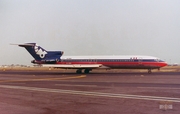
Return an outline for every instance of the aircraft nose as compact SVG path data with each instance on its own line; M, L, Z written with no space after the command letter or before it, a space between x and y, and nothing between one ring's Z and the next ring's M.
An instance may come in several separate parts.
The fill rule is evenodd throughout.
M165 61L161 60L159 61L160 63L160 67L163 67L168 65L169 64Z
M168 65L168 63L166 62L162 62L161 66L163 67Z

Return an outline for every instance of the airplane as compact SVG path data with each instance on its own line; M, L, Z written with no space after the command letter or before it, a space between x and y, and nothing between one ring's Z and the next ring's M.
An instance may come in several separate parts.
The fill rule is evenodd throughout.
M159 69L162 67L166 66L167 64L166 62L156 57L150 56L130 55L116 56L112 55L114 56L61 56L65 53L62 51L47 51L35 43L26 43L24 44L14 44L24 48L33 56L34 60L31 61L31 63L42 65L44 67L54 68L71 69L77 69L76 72L77 73L82 73L83 70L86 74L88 73L94 69L99 69L97 68L106 69L148 69L148 73L152 73L151 69Z

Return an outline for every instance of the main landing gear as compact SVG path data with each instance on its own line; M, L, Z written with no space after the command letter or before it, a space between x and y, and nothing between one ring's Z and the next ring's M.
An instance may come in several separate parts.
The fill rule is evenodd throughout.
M82 73L82 69L78 69L76 72L77 74L81 74ZM85 69L84 72L86 74L88 74L91 69Z
M77 74L81 74L82 72L81 68L80 70L79 68L76 72Z

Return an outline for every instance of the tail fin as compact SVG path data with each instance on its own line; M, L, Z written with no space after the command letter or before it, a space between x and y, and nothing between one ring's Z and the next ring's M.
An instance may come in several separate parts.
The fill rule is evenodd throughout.
M52 60L57 61L57 60L59 61L61 56L63 55L63 51L47 51L41 47L39 46L35 43L26 43L24 44L18 44L18 46L23 47L32 55L35 60L40 61L54 61Z

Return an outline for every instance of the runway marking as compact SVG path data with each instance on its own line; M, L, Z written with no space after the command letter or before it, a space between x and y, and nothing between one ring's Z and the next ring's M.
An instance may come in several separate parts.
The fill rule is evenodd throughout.
M176 88L166 87L138 87L136 88L141 88L154 89L175 89L173 90L177 89L180 89L180 88Z
M69 94L80 95L89 96L102 97L117 98L121 98L119 99L123 98L132 99L143 100L147 100L162 101L178 102L180 103L180 98L165 97L153 96L148 96L136 95L122 94L106 93L97 92L83 91L67 90L58 89L42 88L30 87L16 86L4 85L0 85L0 88L16 89L27 90L33 91L44 92L54 93Z
M97 85L77 85L73 84L75 85L69 84L56 84L54 85L61 86L72 86L83 87L87 86L85 87L97 87Z
M83 78L87 76L85 75L81 75L79 76L68 77L54 78L45 78L33 79L29 79L15 80L1 80L0 83L5 82L22 82L35 81L42 81L55 80L63 80L72 79Z

